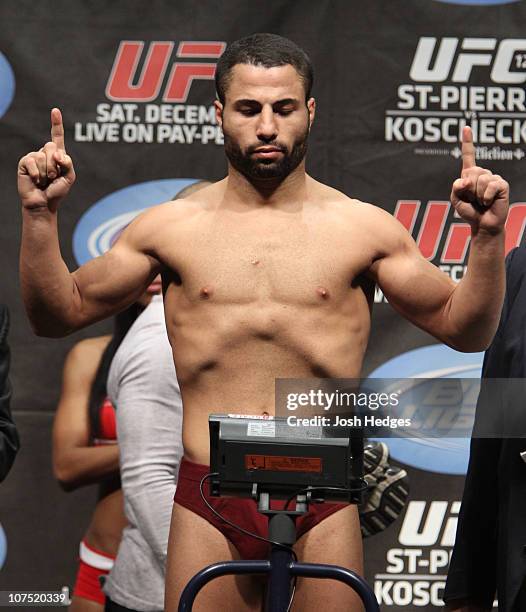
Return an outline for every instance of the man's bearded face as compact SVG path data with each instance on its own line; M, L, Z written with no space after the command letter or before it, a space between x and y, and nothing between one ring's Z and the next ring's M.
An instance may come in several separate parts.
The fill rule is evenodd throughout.
M305 130L293 143L290 149L284 144L278 141L254 143L243 150L237 141L223 127L225 153L232 166L249 179L275 179L284 180L303 160L306 154L309 130L307 125ZM274 147L279 150L280 154L270 159L258 154L257 150L267 146Z

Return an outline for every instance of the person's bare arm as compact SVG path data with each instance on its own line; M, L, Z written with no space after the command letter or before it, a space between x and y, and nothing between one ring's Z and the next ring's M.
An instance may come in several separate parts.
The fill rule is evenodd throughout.
M462 177L454 182L451 197L452 204L460 216L471 225L472 235L467 271L463 279L457 284L423 258L411 237L396 220L385 218L385 253L373 265L370 271L393 307L405 317L440 340L458 350L469 352L484 350L490 343L497 328L505 292L504 245L504 224L507 216L509 193L508 184L499 176L475 166L474 148L470 129L465 127L462 144L463 158Z
M75 345L68 355L64 364L62 390L53 426L53 471L56 478L64 489L68 491L81 486L97 482L106 477L112 477L119 474L119 450L117 445L91 446L92 435L88 407L91 388L103 351L107 343L98 338L85 340Z
M23 222L20 261L20 275L23 300L33 329L38 335L61 336L118 312L137 299L160 270L159 262L147 252L144 239L151 236L151 228L137 221L131 224L109 252L70 273L61 256L58 236L57 219L58 206L76 180L72 159L66 153L61 112L56 108L51 111L51 139L40 151L30 153L21 159L18 166L18 189L21 200Z

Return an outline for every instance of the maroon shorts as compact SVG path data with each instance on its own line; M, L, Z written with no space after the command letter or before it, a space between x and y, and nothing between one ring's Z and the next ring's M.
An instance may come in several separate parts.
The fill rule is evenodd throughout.
M174 502L192 511L206 520L220 531L236 548L242 559L268 559L271 545L246 535L227 524L214 515L202 500L199 489L199 484L202 478L211 471L208 466L192 463L183 458L180 466ZM209 480L204 482L203 491L207 500L214 509L233 523L264 538L268 538L268 518L258 512L256 502L250 499L211 497L209 493ZM304 534L327 517L348 505L341 503L310 504L308 513L300 517L296 521L298 539ZM285 500L272 501L272 509L283 509Z

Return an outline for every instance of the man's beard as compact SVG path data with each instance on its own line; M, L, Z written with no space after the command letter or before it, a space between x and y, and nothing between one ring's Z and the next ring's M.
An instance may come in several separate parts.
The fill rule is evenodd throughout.
M276 179L282 181L297 168L306 155L309 130L308 125L305 130L296 140L290 150L278 141L262 142L249 146L244 153L237 142L223 129L225 153L231 165L249 180ZM265 146L274 147L280 150L283 155L277 160L270 160L253 156L254 151Z

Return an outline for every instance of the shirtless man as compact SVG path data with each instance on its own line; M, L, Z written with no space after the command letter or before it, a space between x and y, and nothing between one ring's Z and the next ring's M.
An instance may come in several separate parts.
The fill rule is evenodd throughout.
M504 226L508 204L508 185L502 178L476 166L470 128L463 130L461 177L452 184L451 203L472 229L468 272L457 286L423 257L405 229L391 215L377 207L352 199L306 175L304 158L308 135L315 116L315 100L310 96L312 68L304 52L288 40L272 35L255 35L232 44L218 62L216 116L224 131L228 177L184 200L152 208L131 223L111 250L71 273L61 258L57 230L57 209L76 178L71 158L65 152L62 118L59 109L51 110L51 141L19 162L18 183L24 221L21 254L21 281L26 310L37 334L58 337L111 315L136 300L159 271L163 276L165 316L184 404L183 444L186 461L205 465L209 462L208 417L210 412L273 413L275 377L303 378L312 377L359 378L369 333L374 282L378 283L394 308L418 326L459 351L481 351L489 345L498 322L504 291ZM190 577L209 563L237 557L237 551L220 532L202 517L176 502L173 513L167 574L166 610L176 610L180 592ZM333 563L362 571L362 551L356 506L347 506L324 519L299 539L296 548L300 560ZM201 612L259 610L258 594L251 579L224 577L209 584L197 598L195 609ZM299 583L294 608L302 612L316 609L359 610L352 591L331 581L309 580Z

